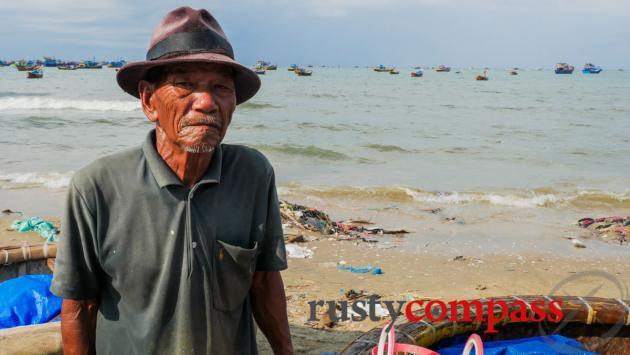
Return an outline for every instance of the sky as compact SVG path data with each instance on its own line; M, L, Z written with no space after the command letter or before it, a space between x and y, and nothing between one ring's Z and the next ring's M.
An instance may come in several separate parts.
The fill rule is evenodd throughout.
M28 6L16 1L0 0L0 59L41 58L45 55L67 60L95 59L100 60L143 60L149 39L156 25L168 11L183 5L208 9L219 21L231 42L238 61L250 66L260 58L279 64L360 66L389 65L399 67L449 65L456 67L552 67L557 62L568 62L578 67L589 61L606 68L630 68L630 0L269 0L265 1L243 0L200 1L142 0L28 0Z

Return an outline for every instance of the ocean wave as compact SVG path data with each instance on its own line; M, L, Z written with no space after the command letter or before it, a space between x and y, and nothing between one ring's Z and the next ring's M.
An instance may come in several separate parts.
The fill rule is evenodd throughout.
M54 172L48 173L27 172L25 173L16 173L0 174L0 189L13 189L42 187L45 188L54 189L67 187L73 172L59 173Z
M373 144L369 144L364 146L364 147L382 152L395 152L406 153L410 153L410 151L395 145L389 145Z
M32 97L5 97L0 99L0 110L70 110L101 111L118 111L127 112L140 110L140 106L139 102L133 101L115 101L93 100L78 100L50 98Z
M407 187L367 187L345 186L321 187L293 185L280 188L281 193L313 195L322 198L335 198L365 200L377 200L392 203L413 203L447 205L486 204L500 206L522 208L538 208L571 207L583 209L594 208L630 208L630 192L622 193L617 193L602 191L581 191L565 192L557 191L551 188L545 188L530 190L520 190L500 192L456 192L429 191Z
M300 156L329 160L346 160L351 159L348 155L328 149L320 148L312 145L306 146L301 146L285 144L283 145L258 145L253 147L261 150L261 151L278 153L287 155Z
M49 96L49 93L41 92L33 92L31 93L27 92L22 92L6 91L4 92L0 92L0 97L34 97Z
M249 101L239 105L240 110L241 109L248 110L257 110L268 109L281 108L281 106L276 106L268 103L258 102L249 102Z

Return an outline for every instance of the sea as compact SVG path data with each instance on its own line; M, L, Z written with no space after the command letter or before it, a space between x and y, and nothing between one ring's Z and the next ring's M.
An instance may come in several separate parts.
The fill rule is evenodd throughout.
M423 77L411 78L412 68L400 68L400 74L378 73L367 67L315 67L311 77L300 77L282 67L261 76L262 88L254 98L238 107L224 143L249 145L263 152L274 166L279 194L284 198L327 209L340 218L367 216L386 226L400 225L414 230L418 238L431 233L428 225L460 220L462 225L493 221L479 232L479 243L489 246L491 237L501 240L512 233L526 239L528 227L542 220L545 227L539 234L557 241L580 216L630 214L630 72L608 69L597 75L585 75L578 71L571 75L557 75L550 69L522 69L514 76L504 69L490 69L488 82L474 80L483 69L456 69L444 74L425 68ZM62 212L63 193L73 172L99 157L140 144L152 126L141 110L138 100L124 93L116 83L114 69L64 71L46 67L43 80L26 80L26 74L6 66L0 69L0 208L19 208L43 214L58 214ZM520 226L515 234L508 225ZM32 199L52 202L35 203ZM553 234L559 228L565 232Z

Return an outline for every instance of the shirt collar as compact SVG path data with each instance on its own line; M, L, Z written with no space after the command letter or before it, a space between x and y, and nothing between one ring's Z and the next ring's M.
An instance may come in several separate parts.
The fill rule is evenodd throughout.
M155 144L155 129L152 129L148 134L142 146L142 149L149 168L160 188L171 185L185 186L182 182L166 163L157 151ZM215 148L211 162L201 179L195 185L206 183L220 183L222 162L222 149L219 143Z

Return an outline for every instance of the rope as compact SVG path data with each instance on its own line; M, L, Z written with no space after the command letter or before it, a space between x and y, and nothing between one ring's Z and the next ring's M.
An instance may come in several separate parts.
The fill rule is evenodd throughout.
M31 259L31 250L29 245L25 242L24 241L21 247L21 248L24 261L32 260Z
M626 308L627 313L625 325L629 326L630 324L630 306L629 306L622 300L618 298L614 300L616 300L617 301Z
M581 297L576 297L580 300L587 306L588 312L586 323L588 325L590 325L591 324L595 313L592 307L585 299Z
M5 260L4 265L9 265L9 254L7 249L3 249L2 251L4 252L5 256Z

